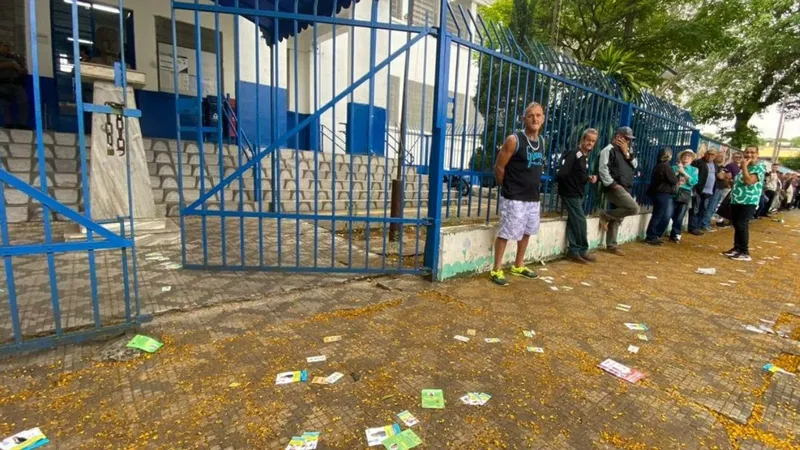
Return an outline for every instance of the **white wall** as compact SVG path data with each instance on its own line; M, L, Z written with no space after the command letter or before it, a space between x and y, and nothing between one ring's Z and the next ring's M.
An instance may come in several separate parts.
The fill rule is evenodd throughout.
M318 59L319 75L318 80L319 104L323 104L348 87L351 79L355 81L370 71L370 50L374 46L376 65L407 43L406 32L377 30L373 44L370 29L339 26L335 42L328 27L319 26L318 34L328 36L318 42ZM471 97L475 95L479 71L475 60L466 48L457 48L454 43L450 55L450 77L448 81L449 90ZM408 50L409 62L408 79L434 86L436 63L436 39L428 37L418 42ZM388 84L389 75L403 79L406 55L401 55L373 77L373 105L388 109ZM362 20L371 20L371 2L364 1L355 5L355 18ZM344 128L337 123L346 122L346 106L350 96L336 104L335 119L337 131ZM352 100L359 103L369 103L369 81L353 91ZM390 19L389 0L380 0L378 20L385 23ZM329 111L322 116L322 123L332 129L334 125L333 111ZM298 104L301 112L313 111L313 105L301 103L307 98L300 94ZM473 105L468 101L466 117L470 120L474 117ZM332 151L330 141L323 139L323 151ZM338 16L349 18L353 12L348 9L341 12ZM400 84L397 109L399 109L404 87ZM294 94L290 90L290 110L294 107ZM334 57L335 61L335 86L333 85ZM424 119L429 125L433 118L428 116ZM313 76L307 85L313 88ZM300 35L310 35L310 29ZM353 72L349 69L353 57ZM313 48L310 41L305 48ZM425 102L432 102L433 98L428 97ZM459 104L459 108L462 112L464 104ZM421 124L412 124L417 128ZM351 32L354 36L351 43ZM351 45L355 47L351 53Z
M158 60L155 30L155 16L171 17L170 0L126 0L122 6L133 11L134 17L135 55L137 70L145 73L147 81L145 90L158 91ZM53 77L53 72L50 15L50 0L36 0L38 57L40 76ZM224 15L220 17L220 30L223 34L223 72L224 90L233 94L235 82L233 74L233 65L235 60L233 40L233 16ZM176 20L192 24L194 23L194 14L190 11L176 11ZM214 30L214 14L205 13L200 16L200 25ZM27 53L29 67L32 67L31 48ZM108 1L102 2L112 6L116 6L118 2ZM26 17L30 17L30 11L26 1ZM211 3L206 0L201 3ZM207 51L214 49L203 49Z
M235 59L239 65L239 79L243 81L265 85L271 85L271 49L263 38L263 32L256 38L256 24L242 17L239 17L239 51L240 57ZM278 64L278 85L285 88L287 84L287 63L286 59L287 41L282 41L278 46L277 54ZM224 77L234 78L233 67ZM258 81L256 79L256 72L257 68L259 73ZM256 40L259 42L257 47Z

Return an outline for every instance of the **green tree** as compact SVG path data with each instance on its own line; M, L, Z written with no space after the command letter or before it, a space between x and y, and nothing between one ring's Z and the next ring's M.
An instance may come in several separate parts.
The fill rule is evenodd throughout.
M688 104L696 120L702 123L733 121L733 126L725 132L734 145L742 147L758 139L758 132L750 123L751 118L772 106L782 103L789 117L800 116L800 3L793 0L762 0L738 1L728 0L727 4L735 4L740 11L737 21L725 29L725 36L718 48L706 57L688 61L685 70L688 75L681 83L690 99Z
M792 148L800 148L800 136L798 136L791 139L790 140L790 144Z
M632 81L640 85L655 87L664 81L660 77L666 67L672 67L685 60L701 57L715 49L724 38L723 29L736 15L736 9L725 0L710 2L699 0L539 0L533 12L533 21L523 23L527 36L539 42L553 42L557 48L575 57L578 61L595 66L606 72L612 72L612 66L602 65L608 62L614 63L606 49L610 47L628 56L626 64L636 74ZM485 19L510 24L514 15L514 0L497 0L480 10ZM550 36L556 30L556 36Z
M589 63L615 82L621 93L624 100L631 102L638 97L644 89L648 87L643 80L647 78L647 69L636 63L636 56L633 52L624 50L617 48L612 44L602 50L598 51L594 59Z
M800 171L800 156L795 156L791 157L786 157L779 159L779 163L793 170Z

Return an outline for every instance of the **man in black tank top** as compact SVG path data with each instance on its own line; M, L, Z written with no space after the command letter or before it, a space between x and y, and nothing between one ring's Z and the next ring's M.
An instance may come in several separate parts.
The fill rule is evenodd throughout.
M524 259L530 235L538 233L540 216L540 190L542 173L544 168L544 140L539 134L544 121L544 112L542 106L537 103L531 103L525 110L524 117L525 129L508 136L499 152L494 169L496 180L500 188L500 198L499 202L500 218L498 233L495 243L495 259L493 269L490 273L490 279L496 284L504 287L508 284L501 266L508 240L518 241L515 263L510 270L511 275L534 279L538 277L536 273L524 266Z

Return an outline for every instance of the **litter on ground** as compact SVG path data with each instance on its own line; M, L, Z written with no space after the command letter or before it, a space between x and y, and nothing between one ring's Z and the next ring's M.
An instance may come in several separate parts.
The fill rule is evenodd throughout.
M365 431L367 439L368 446L375 446L380 445L388 438L395 435L399 434L401 430L398 424L393 424L382 427L370 428Z
M421 404L422 408L431 409L443 409L445 406L445 402L442 389L423 389L421 393Z
M628 350L630 353L634 353L634 354L638 353L639 349L641 349L637 346L631 345L629 345Z
M127 347L141 350L150 353L154 353L164 345L160 342L147 336L141 335L137 335L128 342Z
M697 268L697 269L695 273L707 275L715 275L716 273L716 269L714 268Z
M7 438L0 442L0 449L5 450L28 450L38 448L49 443L49 440L41 431L39 427L25 430Z
M454 338L456 340L463 342L469 342L470 340L470 338L463 336L459 335L455 335Z
M765 365L764 364L763 369L771 373L781 373L786 374L792 376L796 376L796 374L792 373L772 364L773 363L769 363Z
M599 368L616 377L631 383L635 383L641 379L644 378L645 374L637 370L624 365L609 358L602 362L598 366Z
M344 374L337 372L332 373L334 374L329 375L326 379L326 380L328 384L333 384L337 382L339 380L344 377Z
M411 427L419 423L417 418L407 410L397 413L397 416L406 426Z
M383 442L384 447L389 450L408 450L422 444L422 440L412 430L408 429L398 434L389 437L385 440Z
M460 398L460 399L464 404L476 406L481 406L485 404L492 396L488 394L475 392L470 392Z
M308 380L308 374L306 370L300 371L294 371L279 373L276 377L276 385L289 384L299 382L304 382Z
M526 348L528 352L540 353L544 353L544 349L540 347L528 346Z

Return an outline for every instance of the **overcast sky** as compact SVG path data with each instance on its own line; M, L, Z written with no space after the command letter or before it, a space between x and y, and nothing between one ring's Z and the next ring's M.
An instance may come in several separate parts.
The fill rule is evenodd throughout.
M779 105L775 105L763 114L755 117L751 120L750 124L758 127L763 137L767 139L773 139L776 137L779 118ZM790 139L794 137L800 136L800 119L797 119L789 121L785 121L783 139ZM711 132L718 134L719 127L712 125L705 125L700 127L703 132ZM732 127L733 121L721 125Z

